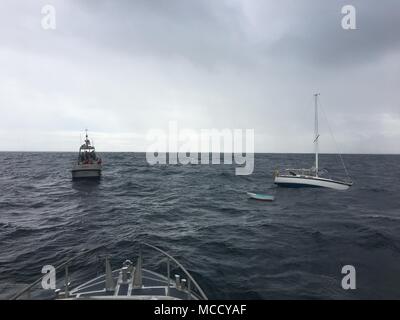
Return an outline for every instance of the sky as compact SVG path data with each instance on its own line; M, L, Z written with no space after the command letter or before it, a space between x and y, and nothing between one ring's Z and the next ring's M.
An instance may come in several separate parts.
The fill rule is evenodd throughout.
M77 151L86 127L98 151L146 151L150 143L147 138L150 130L159 129L168 133L168 125L172 120L181 129L191 129L199 132L203 129L254 129L256 152L313 152L314 118L313 94L319 91L322 110L320 114L320 152L367 153L400 153L400 0L329 0L325 1L307 0L151 0L71 0L65 1L1 0L0 8L0 151ZM356 30L342 29L342 8L352 4L356 10ZM51 4L55 10L56 29L44 29L42 7Z

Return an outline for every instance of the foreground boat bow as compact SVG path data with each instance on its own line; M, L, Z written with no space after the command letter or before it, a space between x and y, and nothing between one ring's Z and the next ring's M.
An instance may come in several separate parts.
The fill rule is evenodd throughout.
M53 291L52 299L90 299L113 300L117 299L128 300L207 300L207 297L190 273L174 258L163 250L149 244L143 243L140 248L152 249L151 252L161 255L158 265L161 263L166 263L166 275L143 268L143 262L142 249L139 249L139 254L134 265L131 260L125 260L122 265L122 268L112 270L111 264L108 257L105 258L105 273L81 284L75 285L70 282L69 268L72 264L72 260L78 260L79 255L58 266L55 271L64 269L65 273L64 286ZM23 299L27 297L31 298L34 292L34 286L39 285L42 281L42 277L35 282L16 294L12 299ZM172 270L175 270L173 278L171 275ZM44 291L36 290L37 294Z

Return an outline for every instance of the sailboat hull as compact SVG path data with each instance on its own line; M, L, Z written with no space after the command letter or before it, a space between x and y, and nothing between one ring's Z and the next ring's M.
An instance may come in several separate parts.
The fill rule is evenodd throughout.
M274 183L280 186L287 187L313 187L328 188L338 190L345 190L349 189L352 184L350 183L339 181L328 179L318 177L306 176L284 176L276 176Z

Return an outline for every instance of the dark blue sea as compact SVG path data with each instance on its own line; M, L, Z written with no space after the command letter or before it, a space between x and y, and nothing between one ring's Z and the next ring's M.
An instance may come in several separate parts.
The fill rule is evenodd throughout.
M256 154L254 174L247 176L235 176L234 165L148 165L144 153L103 153L103 175L100 181L71 181L70 169L76 158L76 153L4 153L0 154L0 296L7 297L17 287L30 283L40 277L42 266L48 264L56 265L86 248L97 248L99 252L80 259L79 266L71 271L72 283L91 278L103 270L98 256L107 253L112 257L113 267L118 267L126 258L134 259L137 253L138 243L144 241L164 249L180 261L191 273L209 297L213 299L364 299L400 298L400 156L380 155L345 155L344 159L355 184L348 192L309 188L300 189L278 188L272 184L272 171L278 167L310 167L313 161L312 154ZM344 290L341 285L343 265L353 265L356 269L356 290ZM343 171L336 155L320 155L320 164L338 176ZM247 191L276 195L276 200L271 203L248 200ZM150 255L144 261L161 268Z

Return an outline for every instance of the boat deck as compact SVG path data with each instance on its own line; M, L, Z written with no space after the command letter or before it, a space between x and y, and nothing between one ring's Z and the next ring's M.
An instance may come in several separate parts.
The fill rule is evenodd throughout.
M168 300L173 299L191 299L196 300L200 299L192 292L190 292L184 287L178 288L176 282L169 280L164 276L146 269L142 269L142 286L139 288L133 286L133 279L129 278L126 282L121 282L121 269L112 271L113 279L117 284L114 290L105 290L106 275L102 275L83 284L76 288L71 290L69 294L70 298L79 298L83 299L88 298L94 298L99 297L113 299L129 298L132 299L151 299L152 296L155 299L164 299Z
M86 250L62 263L55 268L55 270L65 269L64 284L60 287L39 291L50 293L42 296L45 299L106 299L159 300L207 300L207 296L188 271L173 257L166 252L152 245L145 243L140 243L139 248L139 253L135 264L130 260L125 260L121 268L113 270L108 255L105 256L105 273L81 284L75 284L70 282L70 277L69 268L72 263L76 262L77 258L86 255L92 254L100 247ZM142 248L151 249L153 253L161 254L162 257L157 265L166 263L166 275L143 268ZM31 293L35 293L35 297L41 298L36 293L36 289L38 285L42 284L43 276L38 279L11 297L12 300L31 298ZM174 274L171 273L173 269Z

